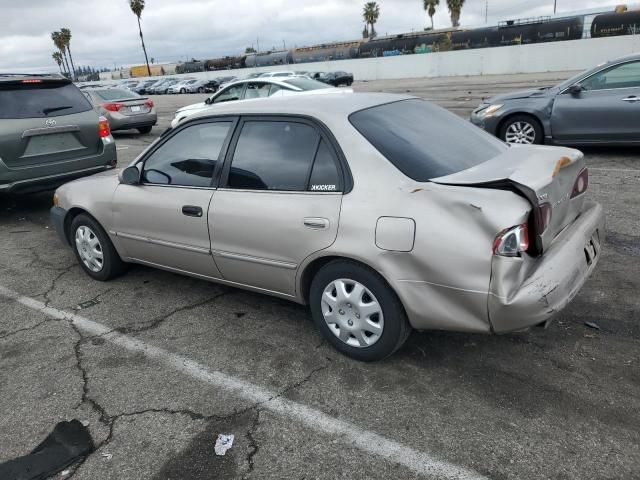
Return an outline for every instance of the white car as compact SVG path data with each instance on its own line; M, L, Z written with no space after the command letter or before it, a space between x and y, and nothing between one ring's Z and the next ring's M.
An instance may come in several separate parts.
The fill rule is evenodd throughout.
M189 88L191 84L198 82L198 79L190 78L179 82L171 86L167 90L167 94L176 94L181 93L183 94L189 92Z
M209 97L205 101L183 107L177 110L171 124L173 128L191 114L205 110L216 104L233 101L239 101L303 93L328 93L337 91L351 93L352 89L339 89L315 80L300 76L285 77L255 78L235 81L225 86Z

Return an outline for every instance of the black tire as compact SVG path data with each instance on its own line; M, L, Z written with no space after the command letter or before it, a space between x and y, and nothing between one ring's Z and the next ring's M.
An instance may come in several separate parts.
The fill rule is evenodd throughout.
M199 87L198 89L198 93L205 93L205 91L204 87Z
M181 94L185 94L186 93L186 89L182 88L180 91Z
M498 133L499 138L506 142L509 129L512 125L521 124L527 124L532 127L535 135L533 141L529 144L542 144L544 139L544 133L540 122L533 116L525 114L519 114L510 117L502 123ZM528 142L512 142L515 143L530 143Z
M141 127L137 129L140 133L141 134L149 134L152 130L152 126L144 126L146 127Z
M313 320L317 327L328 342L339 351L347 356L362 361L368 362L381 360L389 356L399 349L406 341L411 331L403 306L395 293L377 272L357 262L345 260L337 260L328 263L320 269L313 279L311 285L309 299ZM336 336L327 324L322 311L322 298L325 288L337 279L348 279L359 283L372 293L380 306L384 320L382 334L372 345L364 347L357 347L349 345Z
M78 214L72 221L69 230L69 234L70 242L76 257L80 265L83 269L91 278L101 281L108 281L124 273L127 268L127 264L123 262L114 247L108 236L100 224L91 217L85 214ZM102 269L96 272L87 267L81 257L75 239L76 233L79 228L84 226L87 227L94 233L100 243L103 256L103 262Z

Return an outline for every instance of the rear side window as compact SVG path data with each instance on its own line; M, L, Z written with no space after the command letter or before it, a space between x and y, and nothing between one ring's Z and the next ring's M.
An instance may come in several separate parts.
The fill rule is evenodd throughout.
M77 87L72 84L57 82L28 84L0 84L0 119L48 118L84 112L92 110L92 106Z
M307 124L284 121L246 121L243 126L234 153L229 172L228 187L236 189L296 191L305 191L309 174L318 146L319 136L315 129Z
M321 140L316 156L309 183L309 190L314 191L338 191L340 181L335 158L326 141Z
M282 80L283 82L298 88L305 91L332 88L332 87L321 82L307 78L299 77L296 77L288 79Z
M351 123L373 146L404 174L414 180L422 182L462 171L482 163L498 155L508 149L507 145L464 120L431 103L416 98L377 106L354 113L349 118Z

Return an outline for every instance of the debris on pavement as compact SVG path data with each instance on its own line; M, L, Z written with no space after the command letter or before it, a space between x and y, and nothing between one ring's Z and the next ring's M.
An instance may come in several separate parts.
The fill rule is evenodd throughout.
M224 456L227 450L231 449L234 439L234 434L227 435L223 434L219 434L215 446L215 451L216 455L220 456Z
M111 460L113 458L113 454L112 454L108 452L103 452L102 451L101 456L107 460Z
M600 330L600 326L597 324L593 322L589 322L585 321L584 324L588 327L593 329Z
M79 420L59 422L47 437L27 455L0 464L0 479L34 480L47 478L61 472L74 463L94 451L95 447L89 431Z

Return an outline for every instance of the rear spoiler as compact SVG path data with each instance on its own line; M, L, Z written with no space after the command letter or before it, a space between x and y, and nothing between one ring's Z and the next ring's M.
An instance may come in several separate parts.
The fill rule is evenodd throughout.
M51 85L54 84L63 85L72 84L72 81L65 77L60 76L44 75L0 74L0 88L7 86L13 87L22 85L39 84Z

